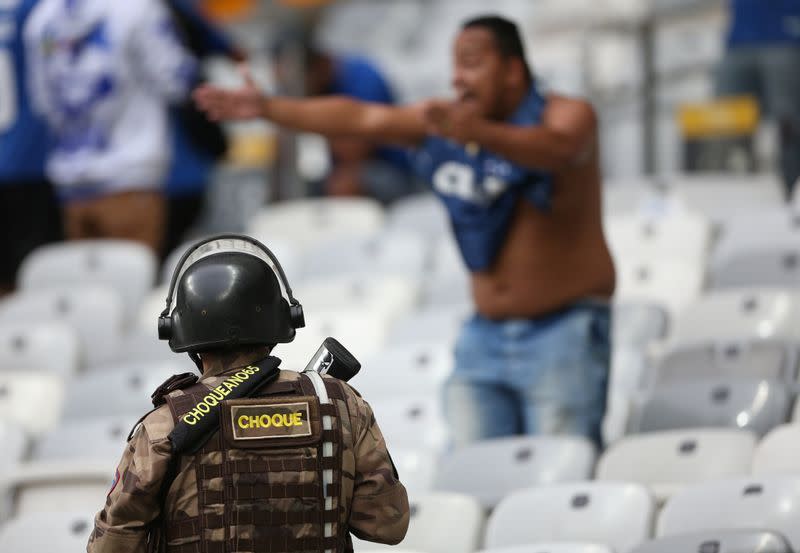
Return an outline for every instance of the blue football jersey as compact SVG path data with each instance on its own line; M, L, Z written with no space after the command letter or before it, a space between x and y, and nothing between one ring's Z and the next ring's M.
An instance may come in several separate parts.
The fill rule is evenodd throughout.
M781 45L800 45L800 0L730 0L730 8L732 21L728 37L728 46L735 47Z
M5 0L0 3L0 185L26 180L34 180L43 178L47 139L47 130L43 123L32 111L26 79L25 57L23 35L23 27L37 0Z
M505 241L518 199L525 198L538 208L545 211L550 209L552 193L552 174L523 167L485 150L468 148L440 137L430 136L414 154L414 162L417 172L432 186L434 193L442 199L449 213L455 237L466 265L472 271L486 270L491 266ZM547 99L532 85L530 92L508 122L513 125L526 126L541 124Z

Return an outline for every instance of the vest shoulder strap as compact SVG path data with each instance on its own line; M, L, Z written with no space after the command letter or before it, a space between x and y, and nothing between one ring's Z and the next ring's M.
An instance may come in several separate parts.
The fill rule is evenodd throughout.
M203 384L198 382L193 385L183 389L183 393L179 395L168 395L164 397L165 400L170 409L174 422L177 424L181 417L187 413L199 403L208 392L208 388Z
M156 389L151 395L151 397L154 407L158 407L165 403L167 395L176 390L183 389L198 383L198 377L196 374L187 372L182 374L174 375L169 378Z

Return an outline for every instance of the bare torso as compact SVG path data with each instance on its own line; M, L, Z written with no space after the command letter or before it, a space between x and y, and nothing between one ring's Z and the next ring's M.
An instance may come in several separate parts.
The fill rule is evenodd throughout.
M540 211L525 199L520 199L505 243L492 267L487 271L472 274L473 297L479 314L492 319L531 318L551 312L585 298L610 298L614 292L615 274L612 260L603 234L601 214L601 178L598 149L596 146L588 160L555 176L552 210L548 212ZM562 101L556 97L551 101Z

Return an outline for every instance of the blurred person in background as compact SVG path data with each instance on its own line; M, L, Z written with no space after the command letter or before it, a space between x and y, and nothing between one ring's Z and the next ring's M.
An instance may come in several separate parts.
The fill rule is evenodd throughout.
M475 440L519 434L579 434L599 442L606 401L610 351L610 299L615 287L615 273L601 224L601 184L597 118L590 103L540 91L527 63L521 38L514 23L493 15L466 21L455 41L453 82L456 100L432 100L400 108L339 97L302 100L263 96L246 73L246 85L236 91L204 86L194 94L199 104L217 119L265 118L281 125L331 136L349 136L415 147L415 165L447 207L456 239L472 279L472 293L478 313L466 322L456 346L456 367L445 388L445 404L455 446Z
M228 146L224 131L218 123L209 121L203 113L197 110L188 93L177 106L171 106L169 119L172 142L172 161L166 183L167 206L166 229L163 251L164 257L184 242L187 233L197 222L205 204L206 190L210 184L216 163L226 154ZM226 57L234 61L244 61L245 55L234 43L225 31L208 19L198 7L196 0L167 0L167 4L177 24L184 44L196 59L203 62L215 56ZM202 77L198 71L198 80Z
M45 147L48 139L46 126L33 112L29 103L29 95L26 79L26 60L23 38L23 28L37 0L8 0L0 3L0 249L0 296L13 289L16 272L24 257L40 244L61 239L60 214L53 190L44 173Z
M298 56L304 67L303 86L306 96L346 96L360 101L392 105L396 103L395 96L387 79L372 61L359 56L326 52L313 45L313 38L299 34L285 34L274 45L272 51L278 85L283 91L291 90L292 63L298 61L293 55ZM330 173L320 182L312 183L312 196L369 196L385 204L412 193L419 191L407 153L400 148L377 144L374 140L351 136L327 136L331 163Z
M800 174L800 0L730 0L731 20L727 43L727 51L717 70L716 81L716 91L719 96L753 95L766 113L776 121L780 135L780 170L789 200Z
M197 64L181 43L172 20L161 0L138 0L132 3L113 0L40 0L26 26L25 35L30 64L28 68L34 105L45 118L54 137L54 143L47 160L47 171L54 183L63 206L65 233L68 239L114 238L140 241L158 253L163 240L166 208L163 188L170 159L167 106L169 102L180 101L194 81Z

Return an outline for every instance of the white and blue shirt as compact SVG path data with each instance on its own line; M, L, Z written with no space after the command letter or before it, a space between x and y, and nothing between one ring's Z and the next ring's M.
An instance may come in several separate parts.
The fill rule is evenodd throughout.
M96 196L134 189L157 189L163 185L170 158L170 141L167 116L168 104L184 97L188 92L196 72L196 63L181 43L168 13L160 0L40 0L25 29L31 87L36 108L44 115L55 139L47 164L47 170L62 198L66 200Z
M414 154L414 162L417 172L432 186L433 190L443 201L449 213L456 240L467 267L472 271L486 270L492 265L505 241L518 199L524 198L543 211L551 209L553 177L549 173L526 168L483 149L474 150L440 137L430 136ZM541 124L547 99L533 85L527 96L508 121L511 125L526 126Z

